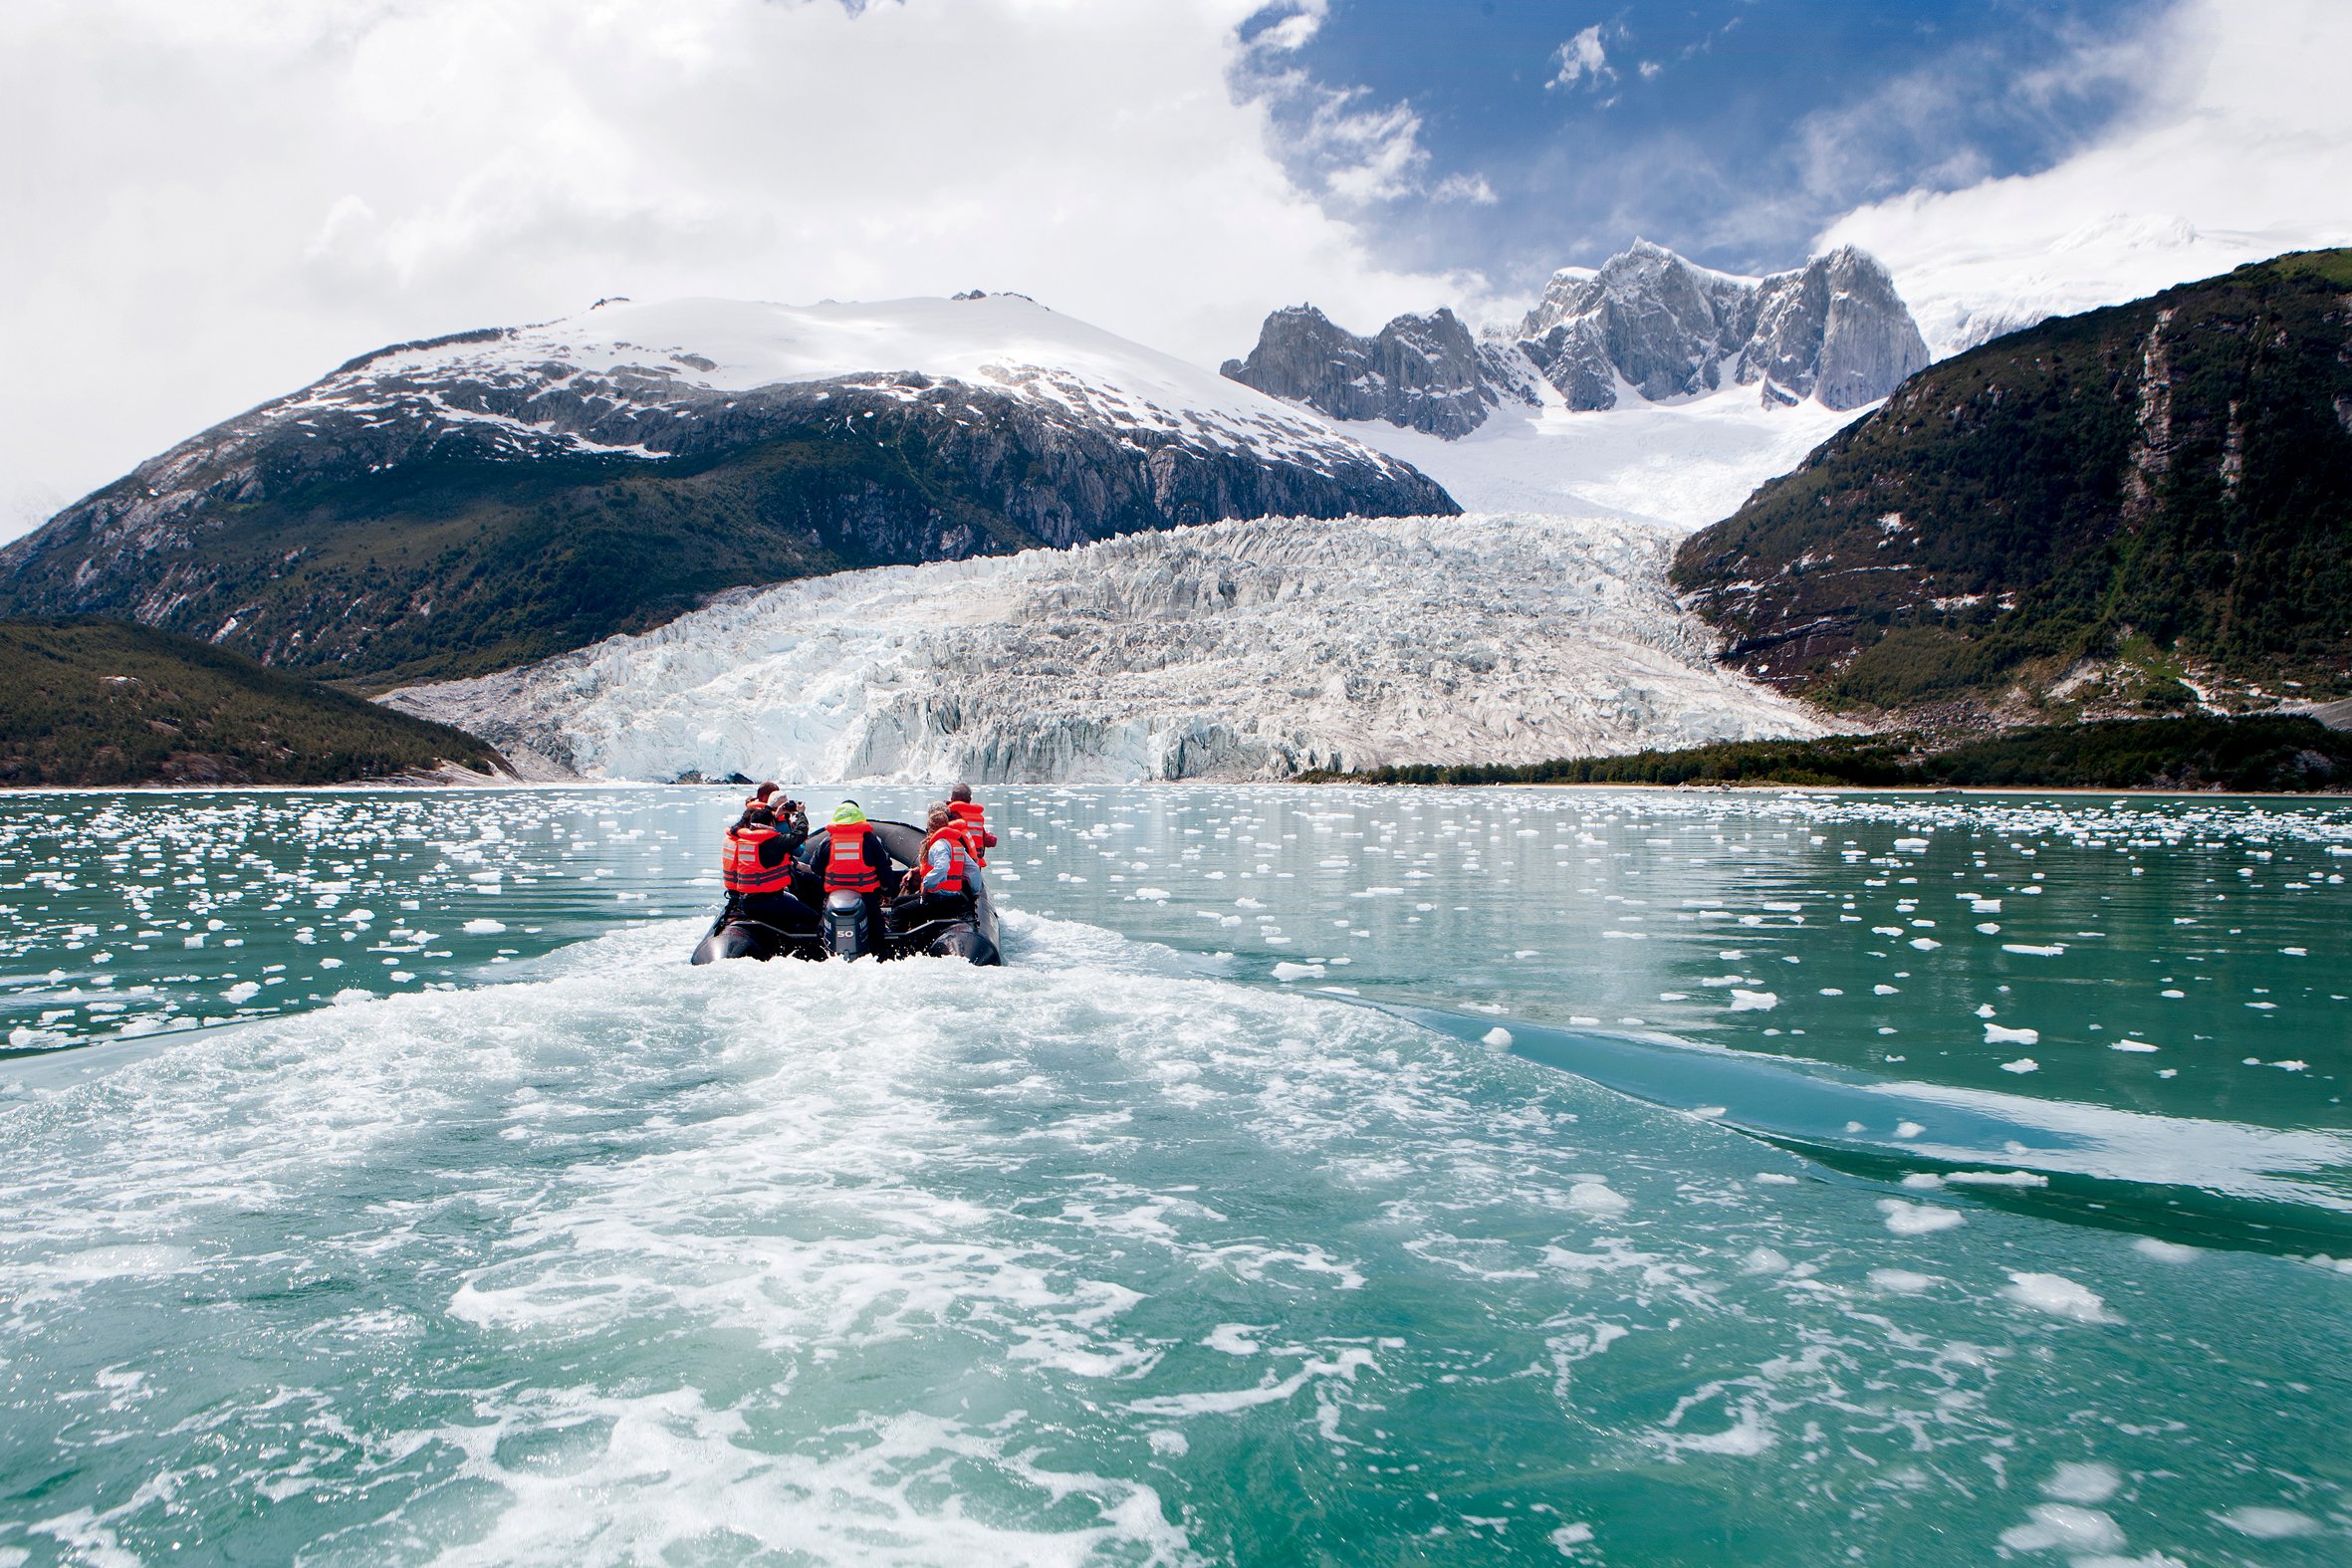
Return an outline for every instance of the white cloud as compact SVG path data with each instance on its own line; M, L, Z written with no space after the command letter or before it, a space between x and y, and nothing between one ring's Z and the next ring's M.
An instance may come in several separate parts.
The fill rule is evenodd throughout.
M1608 64L1601 39L1602 27L1597 24L1587 27L1559 46L1554 55L1558 71L1545 88L1573 88L1582 82L1596 89L1605 82L1614 82L1618 75Z
M1233 86L1255 57L1297 48L1321 20L1323 0L1294 5L1244 47L1236 37L1258 0L905 0L852 13L833 3L634 0L356 0L321 7L268 0L14 0L0 11L0 137L17 150L0 179L0 288L9 302L12 373L0 383L0 492L81 494L207 423L301 384L353 353L401 338L569 314L607 294L848 300L1002 287L1207 364L1247 347L1266 309L1309 295L1340 317L1374 323L1462 292L1453 281L1390 272L1268 149L1273 108ZM1366 201L1420 182L1426 162L1410 108L1333 110L1328 192Z
M2342 62L2352 57L2352 9L2337 0L2187 0L2166 13L2133 51L2146 80L2136 111L2110 134L2042 173L1985 180L1950 192L1918 191L1857 209L1826 229L1816 246L1855 243L1886 259L1933 346L1946 352L2044 317L2118 303L2284 251L2352 243L2352 97L2343 84Z
M1429 192L1432 200L1442 202L1458 201L1481 206L1491 206L1499 203L1500 197L1482 173L1453 173L1440 181Z

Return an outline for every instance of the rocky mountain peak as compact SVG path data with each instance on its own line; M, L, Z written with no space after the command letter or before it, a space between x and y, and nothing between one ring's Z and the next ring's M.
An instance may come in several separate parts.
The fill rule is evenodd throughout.
M1756 386L1766 405L1784 406L1811 398L1832 409L1857 408L1880 398L1929 362L1927 346L1882 263L1849 245L1764 279L1742 278L1703 267L1654 242L1640 239L1596 269L1561 269L1514 331L1480 343L1447 312L1398 318L1371 337L1356 337L1315 312L1276 312L1248 359L1227 362L1227 376L1343 419L1379 419L1453 438L1475 428L1505 400L1534 401L1536 380L1549 384L1572 410L1608 410L1629 395L1653 403L1704 395L1730 384Z
M1516 371L1509 348L1482 344L1450 309L1395 318L1371 337L1361 337L1339 327L1309 304L1276 310L1267 320L1260 340L1246 360L1227 360L1221 371L1228 378L1345 419L1381 419L1451 439L1476 428L1504 396L1534 402L1525 375Z

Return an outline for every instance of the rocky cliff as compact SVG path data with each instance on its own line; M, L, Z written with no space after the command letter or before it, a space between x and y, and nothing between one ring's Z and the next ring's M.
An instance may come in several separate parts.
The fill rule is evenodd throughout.
M1398 317L1367 338L1338 327L1310 304L1276 311L1266 322L1260 340L1245 360L1226 360L1221 372L1233 380L1346 420L1380 420L1452 439L1475 429L1507 397L1531 404L1536 400L1525 360L1504 345L1480 343L1450 310Z

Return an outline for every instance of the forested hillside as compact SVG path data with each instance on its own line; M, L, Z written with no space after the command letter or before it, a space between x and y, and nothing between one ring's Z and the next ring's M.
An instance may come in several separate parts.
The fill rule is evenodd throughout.
M298 676L266 669L239 654L147 627L113 620L0 620L0 786L248 784L318 784L421 772L451 761L480 771L504 768L493 749L460 731L395 712Z
M1674 581L1729 638L1727 659L1751 674L1837 707L1912 710L1940 703L2019 711L2160 712L2192 705L2196 687L2229 706L2352 693L2352 250L2293 254L2126 306L2055 321L1994 341L1912 377L1874 415L1824 444L1796 471L1760 489L1735 516L1690 538L1677 556Z

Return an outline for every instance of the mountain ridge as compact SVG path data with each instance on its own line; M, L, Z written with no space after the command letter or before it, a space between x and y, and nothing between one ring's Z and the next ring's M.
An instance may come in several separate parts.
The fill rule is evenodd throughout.
M0 551L0 614L110 614L231 644L269 662L376 684L507 666L663 621L723 590L848 567L1058 545L1238 515L1449 514L1459 508L1427 477L1283 404L1013 296L799 308L706 300L604 309L537 327L467 331L371 350L308 386L200 432Z
M1368 338L1338 327L1309 305L1272 312L1248 357L1226 360L1222 375L1344 420L1378 420L1458 440L1507 403L1540 404L1546 388L1572 411L1608 411L1631 398L1647 404L1704 396L1732 385L1756 385L1765 406L1788 406L1809 399L1838 411L1865 407L1930 361L1925 342L1884 266L1852 246L1839 247L1786 272L1752 280L1703 268L1662 247L1640 239L1597 269L1561 269L1514 329L1475 338L1448 310L1396 317Z

